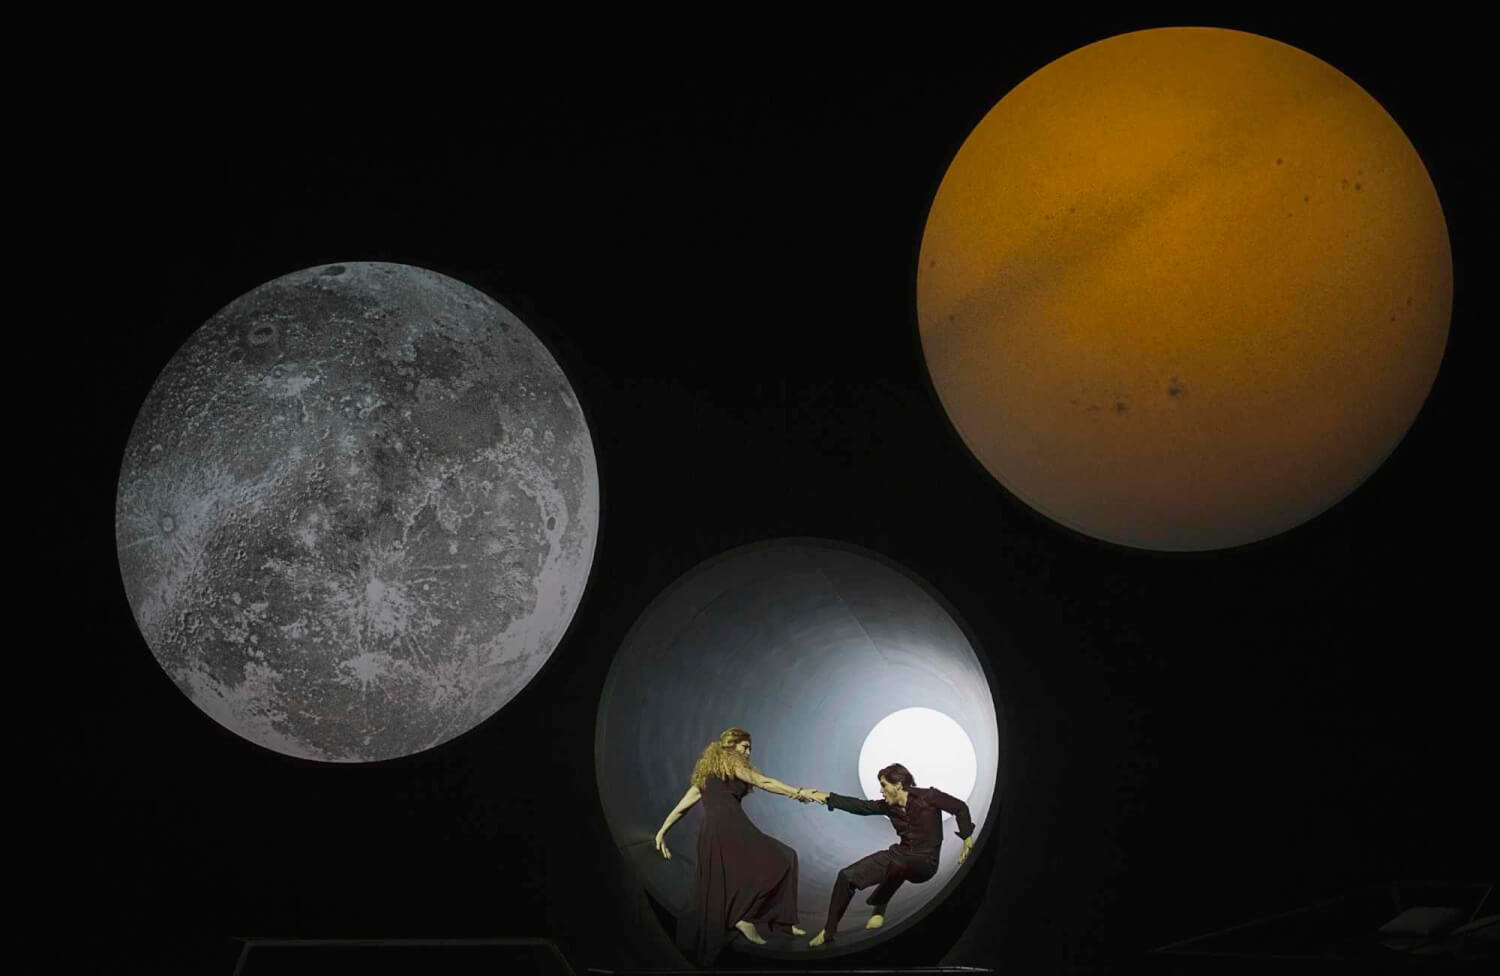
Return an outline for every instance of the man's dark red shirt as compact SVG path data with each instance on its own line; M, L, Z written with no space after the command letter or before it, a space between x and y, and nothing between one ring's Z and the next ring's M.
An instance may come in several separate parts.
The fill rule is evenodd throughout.
M900 837L900 842L890 848L899 853L937 860L941 846L942 812L954 815L958 825L957 836L966 839L973 833L974 825L965 802L934 788L911 787L906 790L908 796L905 809L882 799L873 801L830 793L825 804L830 811L836 809L859 815L883 815L888 817Z

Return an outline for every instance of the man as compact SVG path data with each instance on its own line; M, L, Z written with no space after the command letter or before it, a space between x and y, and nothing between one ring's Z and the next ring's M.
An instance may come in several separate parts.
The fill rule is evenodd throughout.
M903 882L924 883L936 874L942 839L942 812L952 813L959 824L956 834L965 843L958 859L961 864L973 848L975 828L966 803L935 788L918 788L907 768L897 762L878 771L883 800L872 801L819 791L806 791L812 799L825 804L829 810L841 810L858 815L887 815L900 837L900 842L848 865L839 872L835 882L825 926L809 944L815 948L833 939L839 922L856 890L878 885L867 901L875 910L866 927L872 929L883 926L885 907Z

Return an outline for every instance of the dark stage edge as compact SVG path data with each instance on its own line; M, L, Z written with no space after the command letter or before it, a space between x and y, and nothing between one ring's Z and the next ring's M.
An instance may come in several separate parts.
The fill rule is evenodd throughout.
M625 969L589 968L586 972L591 976L686 976L707 971L745 976L795 976L799 974L845 974L851 976L931 976L992 976L996 971L992 969L966 966L914 967L876 967L836 968L824 965L820 967L794 967L731 969L714 968L709 970L687 968L671 969Z
M515 976L576 976L574 971L552 940L537 938L481 939L309 939L241 938L243 944L233 976L299 976L303 974L356 973L365 976L392 974L438 976L477 974ZM715 973L785 975L838 973L853 976L994 976L994 969L968 966L902 967L839 967L828 962L821 965L765 968L713 968ZM592 967L584 971L592 976L686 976L706 971L692 968L619 969Z
M241 938L243 944L233 976L294 976L354 973L364 976L496 976L574 976L575 972L552 940L536 938L470 939L309 939Z
M1295 909L1241 923L1152 950L1150 971L1175 976L1228 976L1232 974L1313 973L1380 973L1473 972L1500 973L1500 906L1495 905L1495 882L1391 882L1364 886ZM1420 934L1383 929L1405 911L1436 909L1452 913L1446 924Z

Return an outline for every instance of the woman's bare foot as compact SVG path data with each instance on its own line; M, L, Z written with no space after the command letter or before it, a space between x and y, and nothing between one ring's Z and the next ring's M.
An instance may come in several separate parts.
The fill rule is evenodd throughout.
M825 935L827 930L822 930L809 942L809 946L814 947L818 947L824 945L826 940Z
M806 931L797 926L793 925L790 930L794 936L802 936L807 934Z
M734 925L744 936L750 942L758 945L762 945L766 944L766 940L760 936L753 924L747 921L741 920Z
M882 926L884 921L883 915L879 914L874 914L867 922L865 927L868 929L876 929Z

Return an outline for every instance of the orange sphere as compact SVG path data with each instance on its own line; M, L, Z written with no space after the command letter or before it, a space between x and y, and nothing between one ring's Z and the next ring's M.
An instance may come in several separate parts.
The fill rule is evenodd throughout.
M923 232L917 278L917 311L922 347L937 394L963 440L989 472L1032 508L1082 533L1119 544L1158 550L1206 550L1253 542L1294 527L1334 505L1372 474L1408 430L1432 385L1446 342L1452 302L1452 261L1446 225L1433 184L1410 141L1377 102L1341 72L1303 51L1254 34L1209 27L1137 31L1088 45L1041 68L1004 97L968 136L941 182Z

